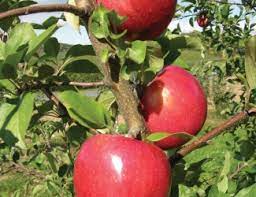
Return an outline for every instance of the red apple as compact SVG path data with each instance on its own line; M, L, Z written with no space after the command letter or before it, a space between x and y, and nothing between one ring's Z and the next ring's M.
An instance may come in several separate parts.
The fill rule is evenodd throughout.
M116 11L119 15L127 17L127 20L123 23L119 29L123 30L127 29L127 38L130 40L134 40L138 39L145 40L150 40L155 38L162 34L167 27L171 20L175 12L177 0L96 0L98 4L102 4L108 9Z
M141 102L142 102L143 114L150 133L159 132L177 133L181 132L185 132L191 135L197 134L202 127L206 119L207 111L207 99L201 86L197 79L191 74L185 70L177 66L167 66L145 89ZM185 143L184 139L176 137L168 137L156 143L160 148L167 149L177 147Z
M197 22L199 26L203 28L208 26L210 22L208 17L206 16L208 15L202 14L197 17Z
M74 173L74 186L76 197L147 197L167 197L168 195L170 183L170 168L168 160L165 154L157 146L133 139L128 138L118 135L96 135L86 141L83 145L79 153L75 162Z

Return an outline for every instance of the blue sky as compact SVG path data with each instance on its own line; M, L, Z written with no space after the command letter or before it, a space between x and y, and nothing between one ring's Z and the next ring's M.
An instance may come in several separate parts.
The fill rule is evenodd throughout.
M85 29L84 27L81 27L80 33L76 31L68 24L64 22L62 22L62 26L54 35L61 43L74 44L90 44L90 42ZM50 16L59 16L62 14L60 13L53 13L49 14L46 13L36 14L24 16L20 17L22 21L27 22L41 23L45 20ZM180 23L180 26L183 32L190 32L195 30L199 31L202 29L196 25L195 27L191 27L189 24L188 18L184 18L186 19L178 20L173 20L168 28L172 29L176 28L178 23ZM68 1L66 0L37 0L39 4L40 3L42 4L55 3L64 3ZM237 2L238 4L241 0L232 0L232 2ZM180 1L182 0L177 0Z

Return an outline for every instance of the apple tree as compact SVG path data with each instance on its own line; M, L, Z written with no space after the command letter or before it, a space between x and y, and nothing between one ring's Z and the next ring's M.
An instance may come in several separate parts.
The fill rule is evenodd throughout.
M256 193L255 177L256 173L255 137L256 91L256 54L255 17L256 1L244 1L238 3L229 1L216 1L184 0L178 3L174 0L126 0L113 2L109 0L71 0L66 4L39 5L29 0L0 0L0 166L0 195L5 196L138 196L235 196L239 197L252 196ZM81 24L86 27L92 45L65 46L52 36L59 28L59 20L65 20L78 30ZM57 11L65 13L59 17L51 17L41 24L21 23L18 16L28 14ZM173 18L188 18L191 26L199 25L203 32L187 34L182 33L180 25L172 31L166 28ZM204 91L208 96L208 110L211 98L219 120L212 123L209 111L206 123L207 100Z

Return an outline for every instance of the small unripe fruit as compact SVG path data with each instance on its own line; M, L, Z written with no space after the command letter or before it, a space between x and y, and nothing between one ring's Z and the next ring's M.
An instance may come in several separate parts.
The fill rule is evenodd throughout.
M162 34L167 27L171 20L175 12L177 0L96 0L97 4L102 4L108 9L116 11L119 15L127 17L127 19L118 29L122 31L127 29L127 39L132 40L140 39L141 40L149 40L154 39Z
M163 151L156 146L155 145L118 135L96 135L86 141L83 145L76 159L74 169L74 186L76 197L147 197L167 197L168 195L170 184L170 166L167 158Z
M183 132L193 135L197 134L202 127L205 121L207 113L207 99L201 86L197 79L191 74L182 68L175 66L167 66L146 88L141 101L143 110L143 114L150 133L159 132L176 133ZM185 143L184 139L176 137L168 137L156 143L160 148L167 149L177 147Z

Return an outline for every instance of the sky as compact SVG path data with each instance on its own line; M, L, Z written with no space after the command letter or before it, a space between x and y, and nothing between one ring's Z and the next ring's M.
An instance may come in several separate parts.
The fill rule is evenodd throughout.
M62 27L57 30L57 31L54 35L61 43L72 44L72 45L77 44L90 44L90 42L88 36L84 27L81 27L80 32L76 31L68 24L64 22L61 22ZM173 19L169 26L169 28L172 30L176 28L178 23L180 23L180 25L182 32L187 33L194 31L201 31L201 29L195 22L195 27L190 26L188 18L185 18L181 20ZM41 23L45 20L50 16L59 16L62 14L57 12L55 13L46 13L34 14L20 17L23 22L26 22ZM68 1L66 0L37 0L37 2L41 4L58 3L65 3ZM232 0L232 2L237 2L238 4L241 0ZM182 0L178 0L178 2L180 1Z

